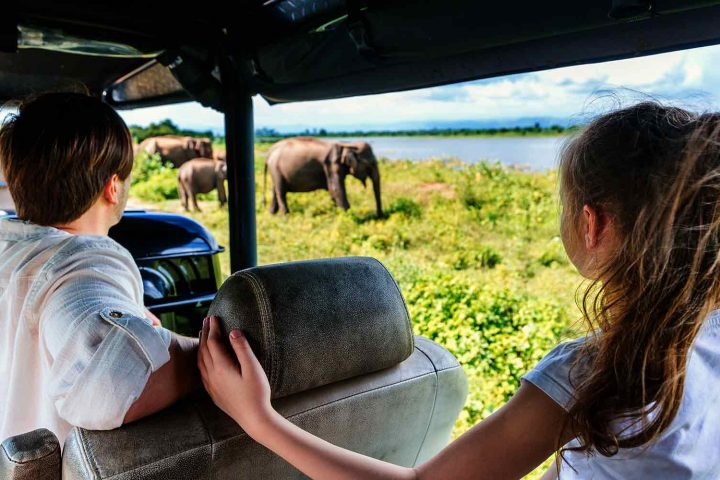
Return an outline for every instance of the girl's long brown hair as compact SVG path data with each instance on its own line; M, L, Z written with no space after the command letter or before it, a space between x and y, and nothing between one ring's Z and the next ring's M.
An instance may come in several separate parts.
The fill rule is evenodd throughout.
M707 314L718 305L720 290L720 114L696 114L648 101L601 116L565 146L560 159L560 184L567 224L576 226L584 205L592 206L613 224L619 246L599 268L598 280L591 282L578 302L591 332L572 371L577 395L566 424L578 438L579 446L567 449L612 456L620 449L646 445L658 437L675 418L683 397L686 368L691 346Z

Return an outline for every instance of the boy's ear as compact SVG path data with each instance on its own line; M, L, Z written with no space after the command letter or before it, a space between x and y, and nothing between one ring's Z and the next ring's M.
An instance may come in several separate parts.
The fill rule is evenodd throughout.
M102 196L109 204L115 205L119 203L119 197L120 189L119 184L120 180L118 175L114 174L106 183L103 188L103 192Z

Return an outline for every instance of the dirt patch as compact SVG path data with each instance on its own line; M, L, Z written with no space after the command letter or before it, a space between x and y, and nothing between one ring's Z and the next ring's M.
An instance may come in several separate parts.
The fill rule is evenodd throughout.
M449 184L438 182L429 183L421 184L418 188L420 192L427 193L436 193L440 195L445 198L452 199L456 198L456 194L455 190L453 186Z

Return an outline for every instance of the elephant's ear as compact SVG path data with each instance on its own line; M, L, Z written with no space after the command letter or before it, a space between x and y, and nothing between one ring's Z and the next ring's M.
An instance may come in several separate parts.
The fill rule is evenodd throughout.
M355 149L352 147L345 146L340 148L342 148L341 158L340 162L348 167L351 174L355 174L357 170L358 164L358 158Z
M341 157L344 149L340 145L336 144L332 144L324 161L325 166L328 167L333 164L341 163Z

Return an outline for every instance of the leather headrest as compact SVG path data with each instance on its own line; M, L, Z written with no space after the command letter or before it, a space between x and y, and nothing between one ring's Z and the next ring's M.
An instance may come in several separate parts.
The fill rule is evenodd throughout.
M237 272L224 282L210 308L209 315L217 316L226 333L236 328L243 331L267 373L274 399L393 366L410 356L414 348L414 338L406 305L393 277L379 261L366 257L347 257L287 263L255 267Z

